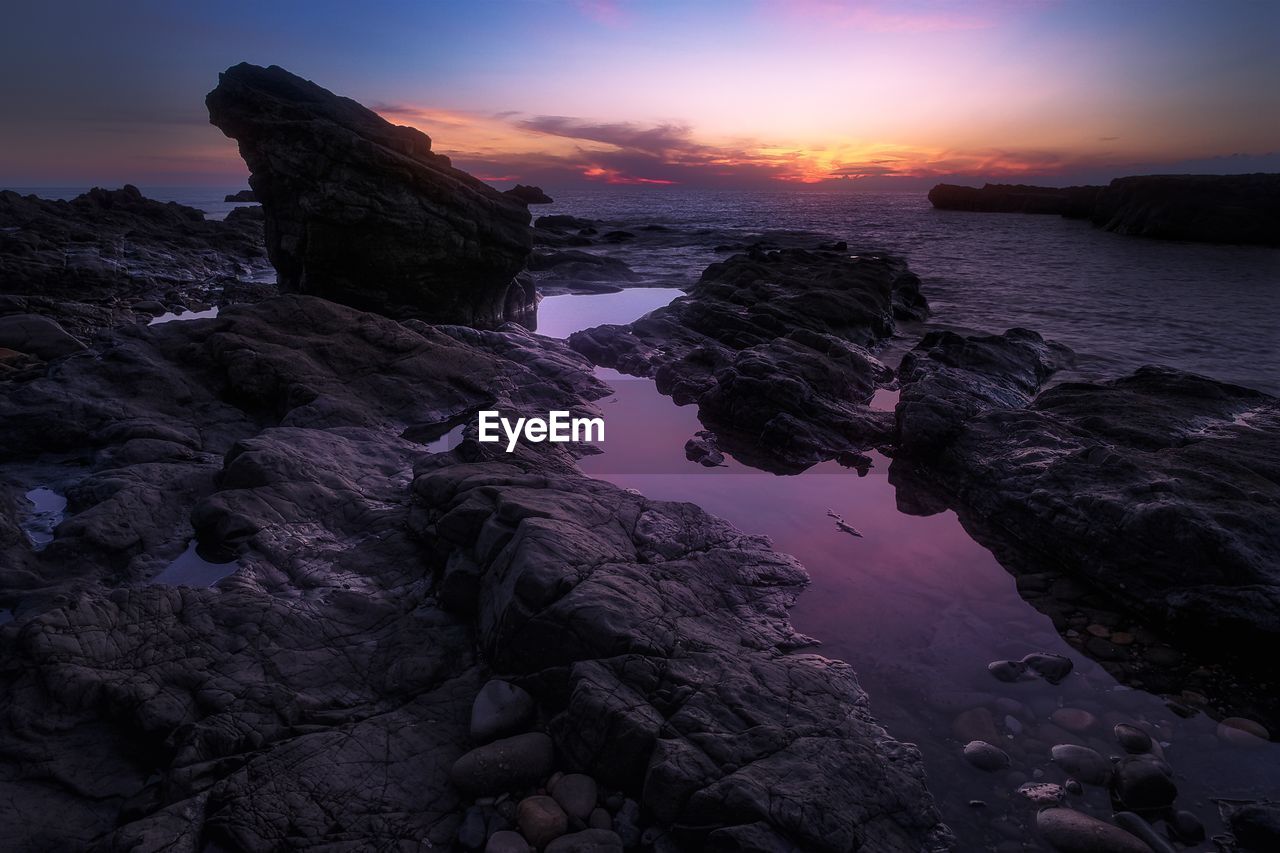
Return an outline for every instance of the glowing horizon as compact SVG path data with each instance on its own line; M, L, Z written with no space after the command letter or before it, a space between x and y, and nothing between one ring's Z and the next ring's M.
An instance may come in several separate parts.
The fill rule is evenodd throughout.
M396 121L420 128L461 167L493 182L711 187L886 186L946 178L1093 182L1138 171L1280 171L1280 86L1280 3L1117 3L993 0L959 3L942 0L761 0L752 3L507 0L484 5L391 3L359 12L340 6L234 2L211 5L132 3L109 11L91 3L19 11L22 44L5 59L33 86L3 96L9 121L0 133L4 185L128 181L140 184L238 182L246 174L232 143L207 124L201 100L221 69L240 61L281 65Z

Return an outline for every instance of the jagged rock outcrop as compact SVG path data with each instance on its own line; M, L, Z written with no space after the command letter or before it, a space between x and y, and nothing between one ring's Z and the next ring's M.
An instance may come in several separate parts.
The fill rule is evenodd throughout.
M1280 174L1259 173L1238 175L1154 175L1117 178L1104 187L1086 186L1059 188L1018 185L986 184L981 189L940 183L929 192L928 198L935 208L955 210L1056 214L1072 218L1088 218L1101 229L1121 234L1169 240L1280 246Z
M809 849L935 850L948 839L922 781L919 753L892 740L876 725L848 666L801 653L785 609L806 580L796 563L687 504L655 502L580 474L559 445L503 451L467 439L451 452L431 453L425 444L490 405L510 413L594 412L589 401L607 393L584 359L561 344L510 326L498 331L397 321L296 294L228 309L214 319L120 330L47 376L12 386L0 401L0 602L16 616L0 628L0 796L11 808L0 832L2 848L157 852L183 845L213 849L357 851L454 844L469 801L449 780L450 767L469 748L472 701L496 667L521 681L542 703L561 765L593 766L633 797L641 795L698 850L706 837L732 850L793 843ZM239 560L216 589L147 584L191 541ZM35 552L21 531L23 493L38 484L68 496L67 515L47 548ZM471 608L444 609L443 574L465 557L480 584Z
M270 274L260 222L229 217L227 221L207 220L200 210L171 202L163 203L144 197L136 187L128 185L116 190L96 188L69 201L51 200L0 190L0 314L40 314L51 318L72 334L87 339L105 328L147 319L154 312L135 307L142 303L171 308L262 297L271 286L253 284Z
M1128 235L1175 240L1280 246L1280 174L1257 173L1242 175L1160 175L1127 177L1114 180L1099 195L1091 213L1093 223L1105 230Z
M1099 186L1045 187L1015 184L987 184L978 188L942 183L932 188L928 194L929 201L937 209L989 212L1016 212L1036 214L1053 214L1076 218L1086 218L1090 216L1098 195L1103 188Z
M710 266L687 295L627 326L604 325L573 334L569 344L599 364L634 375L655 377L658 389L681 403L697 402L701 421L718 435L720 447L750 464L769 470L793 473L824 459L840 458L887 440L892 428L890 413L872 411L867 405L877 387L891 382L891 373L870 351L894 333L896 319L922 319L928 310L917 279L900 260L872 256L850 257L847 252L788 249L773 252L753 251Z
M206 100L211 122L236 141L252 175L249 180L265 214L267 248L283 291L312 294L395 317L493 327L507 320L526 319L534 308L534 294L526 282L515 280L532 246L527 207L451 165L447 157L432 152L430 138L414 128L394 125L354 101L336 95L281 68L240 64L225 71Z
M250 203L257 202L257 197L252 189L246 189L225 195L224 202L243 202Z
M540 187L518 184L516 186L503 192L503 194L511 197L527 205L548 204L554 203L554 199L545 193Z
M1107 592L1123 608L1200 644L1241 648L1277 640L1280 628L1280 401L1266 394L1168 368L1148 366L1120 379L1095 383L1065 383L1036 394L1038 386L1062 362L1060 353L1030 333L1016 330L997 337L963 339L948 333L930 336L903 362L903 395L898 406L899 462L913 464L962 515L974 518L1035 561L1070 573Z

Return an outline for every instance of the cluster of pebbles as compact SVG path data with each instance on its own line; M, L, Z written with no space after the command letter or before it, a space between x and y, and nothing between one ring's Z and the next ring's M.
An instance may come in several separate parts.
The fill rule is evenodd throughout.
M458 758L449 775L455 787L474 799L458 829L458 847L488 853L529 853L534 850L550 853L621 853L625 848L661 851L676 850L669 837L655 829L641 829L639 803L618 792L605 791L590 775L557 770L552 738L536 728L538 715L535 700L521 687L495 678L486 683L473 704L469 735L477 746Z
M998 710L1007 712L1001 722L986 708L974 708L959 715L953 723L953 734L963 742L962 755L971 766L988 773L1001 774L1012 805L1011 814L994 821L1004 838L993 847L999 853L1025 850L1032 825L1042 844L1059 853L1172 853L1185 849L1200 849L1206 841L1206 826L1193 812L1177 807L1178 788L1164 751L1170 731L1158 721L1124 718L1117 712L1095 714L1087 709L1062 705L1034 708L1008 697L998 700ZM1035 652L1017 660L1000 660L987 665L990 675L1004 683L1040 680L1059 686L1073 672L1072 660L1059 655ZM1269 733L1252 721L1228 719L1219 724L1219 738L1238 747L1265 741ZM1228 835L1211 839L1218 849L1270 849L1241 846ZM1089 815L1084 809L1101 810L1110 807L1111 822ZM986 808L986 801L972 800L973 808ZM1035 767L1029 776L1020 766Z

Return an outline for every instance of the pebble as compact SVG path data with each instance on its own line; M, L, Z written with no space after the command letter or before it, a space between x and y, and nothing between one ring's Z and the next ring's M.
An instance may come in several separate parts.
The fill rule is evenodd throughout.
M596 829L613 829L613 819L606 809L597 807L593 809L587 820L588 827Z
M1147 845L1128 832L1078 811L1065 808L1049 808L1038 813L1036 817L1037 828L1045 841L1058 853L1151 853Z
M532 723L536 712L536 705L531 695L523 689L504 680L492 679L483 686L473 702L470 725L470 734L473 741L482 744L498 738L526 731Z
M1094 750L1087 747L1070 744L1060 744L1053 747L1051 751L1052 760L1068 774L1084 784L1095 785L1105 785L1110 777L1112 768L1108 760Z
M639 844L641 835L639 824L640 811L639 805L635 800L628 798L623 801L614 818L614 829L622 839L624 847L630 848Z
M1206 834L1205 827L1198 817L1189 811L1182 810L1177 812L1168 823L1173 832L1181 842L1187 845L1197 845L1204 841Z
M1112 784L1112 790L1117 799L1129 809L1136 811L1147 811L1165 808L1172 804L1177 795L1177 788L1171 777L1168 766L1161 761L1148 756L1131 756L1121 760L1116 769Z
M489 839L484 849L486 853L532 853L532 848L524 838L518 832L507 830L494 833Z
M1005 729L1015 736L1019 734L1023 731L1023 726L1021 722L1012 715L1006 715L1003 722Z
M979 707L967 710L958 715L953 722L952 730L957 739L966 743L973 741L984 741L991 742L999 740L999 734L996 729L992 715L986 708Z
M1027 680L1034 678L1034 673L1029 672L1027 666L1020 661L1002 660L988 664L988 672L998 680L1003 682L1010 683Z
M521 833L535 848L543 848L553 840L565 834L568 828L568 817L555 800L546 795L535 795L524 799L518 804L516 819Z
M533 732L499 740L476 748L460 757L451 768L450 779L457 788L472 796L491 795L534 785L552 771L554 750L551 740L545 733Z
M1082 784L1075 779L1068 779L1064 785L1065 790L1070 794L1078 796L1082 795L1084 790Z
M1070 674L1074 666L1070 659L1061 655L1046 653L1033 653L1024 657L1022 661L1033 671L1051 684L1058 684Z
M1124 723L1119 723L1113 729L1118 744L1129 754L1141 754L1151 752L1153 744L1151 737L1144 731L1136 726Z
M1280 804L1268 803L1258 803L1241 806L1233 810L1229 816L1228 821L1232 833L1240 846L1247 850L1266 851L1280 850Z
M1024 784L1017 789L1018 794L1036 806L1049 806L1059 804L1065 797L1065 792L1063 788L1056 784L1044 782L1029 782Z
M623 845L620 837L612 831L601 829L588 829L559 837L547 844L544 853L623 853Z
M1153 853L1176 853L1173 847L1165 840L1159 836L1147 821L1135 813L1122 811L1114 814L1113 819L1116 825L1143 841Z
M974 767L987 772L992 772L1009 767L1011 763L1009 755L1003 750L986 741L976 740L968 743L963 749L964 758Z
M1068 707L1055 710L1050 716L1051 721L1070 733L1083 734L1095 729L1099 723L1098 718L1090 712L1081 709Z
M483 810L478 806L471 806L466 812L458 832L458 843L463 847L470 850L477 850L484 846L487 837L485 816Z
M596 782L591 777L584 774L573 773L565 775L549 784L549 790L551 795L570 817L586 820L597 804L598 792Z
M1243 717L1229 717L1221 720L1217 728L1217 734L1220 739L1236 746L1253 747L1265 745L1270 739L1270 732L1261 724Z
M1135 641L1134 635L1127 632L1114 632L1109 639L1112 644L1123 647L1132 645Z

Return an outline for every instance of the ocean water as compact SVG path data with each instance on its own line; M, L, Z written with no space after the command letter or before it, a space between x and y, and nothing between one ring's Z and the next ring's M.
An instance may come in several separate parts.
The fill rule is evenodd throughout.
M1213 798L1280 799L1280 744L1237 745L1219 735L1217 722L1202 713L1183 719L1160 696L1121 683L1066 642L1049 619L1020 598L1012 577L987 549L970 538L951 511L923 517L902 512L882 456L865 476L828 462L795 476L768 475L730 458L724 468L706 469L684 459L683 444L700 427L694 407L677 407L646 381L601 371L616 393L600 402L608 429L601 453L582 460L585 472L655 498L691 501L801 559L813 581L792 612L797 629L822 641L817 652L852 663L870 696L872 710L895 738L919 745L932 789L963 850L991 850L1003 842L1038 851L1033 812L1014 792L1023 781L1066 779L1040 747L1067 740L1094 747L1105 756L1119 752L1108 731L1120 719L1145 727L1161 743L1180 790L1178 806L1196 814L1214 832L1222 830ZM624 259L645 280L617 294L547 297L539 307L539 332L559 338L599 323L626 323L679 295L708 264L727 255L715 248L768 232L803 232L813 239L844 239L852 253L874 251L904 256L919 276L934 313L928 325L909 328L890 350L907 348L929 325L997 332L1016 325L1031 328L1073 347L1080 357L1072 377L1107 378L1147 363L1162 363L1280 394L1280 250L1168 243L1116 236L1058 217L933 211L923 194L703 193L658 189L557 193L557 204L533 208L534 216L560 212L600 220L641 235L635 242L590 248ZM989 662L1035 651L1057 652L1072 659L1076 671L1061 684L997 682L985 669ZM1010 770L987 775L964 762L957 720L985 712L997 743L1014 757ZM143 189L152 197L190 204L222 217L232 206L221 198L238 187ZM1099 725L1076 736L1047 719L1059 707L1088 711ZM1106 819L1113 808L1104 789L1089 786L1071 805ZM838 529L831 511L861 532L860 539ZM441 450L457 438L455 430L430 449ZM39 192L71 198L80 189Z

